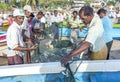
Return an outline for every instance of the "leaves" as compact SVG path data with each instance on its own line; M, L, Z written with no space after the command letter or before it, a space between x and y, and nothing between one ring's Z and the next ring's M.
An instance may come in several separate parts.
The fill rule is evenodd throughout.
M8 8L8 5L4 3L0 3L0 9L5 10L9 9Z

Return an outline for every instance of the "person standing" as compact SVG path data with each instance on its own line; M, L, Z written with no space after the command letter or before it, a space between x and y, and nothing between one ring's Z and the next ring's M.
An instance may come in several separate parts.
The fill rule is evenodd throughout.
M45 31L45 26L46 20L42 11L40 11L37 13L36 20L34 20L33 24L35 32L36 30L37 32L36 31L37 35L39 35L40 39L44 39Z
M54 36L54 40L57 41L58 41L59 37L59 26L58 25L62 20L59 15L58 11L56 10L54 10L54 13L52 17L51 16L52 27L52 31Z
M22 26L22 33L24 41L28 40L31 41L30 36L30 31L28 27L28 19L27 18L32 14L32 10L31 6L27 5L25 5L23 9L24 10L24 14L25 14L24 20L21 26ZM31 26L31 28L32 28L32 27Z
M34 36L32 30L33 27L32 24L28 25L28 19L30 15L33 15L33 13L32 13L32 9L30 5L26 5L23 7L24 13L25 14L24 20L21 26L22 27L22 36L23 36L23 39L27 46L29 47L30 46L33 45L33 41L32 41L32 38L30 37ZM27 51L27 55L24 56L24 60L26 63L30 63L31 62L31 53L33 55L33 52ZM34 18L33 17L31 22L33 21ZM30 25L31 25L31 26ZM30 26L30 27L29 26ZM27 42L27 43L26 42Z
M71 33L70 37L72 40L71 39L72 43L76 43L78 38L78 32L80 25L80 20L79 20L77 11L73 11L73 13L71 14L73 14L72 18L69 19L69 26L71 29Z
M99 17L94 16L94 13L93 8L92 8L89 6L83 6L79 11L79 16L84 24L88 26L87 29L88 27L88 33L83 44L76 49L72 52L63 58L61 61L62 64L67 64L68 61L74 56L75 56L89 48L90 52L91 53L87 55L90 55L90 59L93 60L105 60L107 57L107 48L103 38L103 33L104 31L102 23Z
M8 18L9 16L8 21L8 25L10 26L13 22L14 18L13 20L13 16L14 15L10 14L9 14Z
M21 26L23 22L24 18L24 13L22 9L15 9L13 13L14 20L12 24L11 23L11 27L10 25L7 31L7 40L8 54L7 56L8 60L8 65L10 65L23 64L24 63L23 58L23 52L26 51L30 51L36 49L36 46L33 46L29 48L26 47L23 40L22 31Z
M36 39L38 37L40 39L44 39L44 33L45 23L41 22L41 20L43 13L42 11L39 11L37 14L35 19L32 24L33 24L33 31Z
M109 18L106 14L107 11L104 9L99 9L97 13L99 16L101 18L104 30L104 39L106 43L108 49L108 53L107 58L108 60L110 55L110 50L112 46L113 40L111 32L112 32L113 24L111 20L110 18L109 20Z

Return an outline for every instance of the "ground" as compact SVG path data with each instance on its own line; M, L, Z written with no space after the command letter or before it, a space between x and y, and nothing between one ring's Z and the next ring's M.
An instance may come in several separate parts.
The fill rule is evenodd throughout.
M120 40L113 40L113 43L110 54L110 59L120 59Z

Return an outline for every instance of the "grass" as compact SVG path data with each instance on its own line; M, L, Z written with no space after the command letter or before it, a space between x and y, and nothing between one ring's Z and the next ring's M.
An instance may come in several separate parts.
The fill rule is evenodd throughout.
M120 28L120 24L117 24L117 23L113 25L113 28ZM80 26L84 26L84 24L80 24Z
M114 24L113 27L116 28L120 28L120 24Z

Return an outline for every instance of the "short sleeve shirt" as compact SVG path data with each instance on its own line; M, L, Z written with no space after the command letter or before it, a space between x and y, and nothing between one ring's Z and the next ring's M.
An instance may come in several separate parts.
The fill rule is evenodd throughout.
M105 16L101 19L102 21L102 22L104 30L104 39L106 43L112 41L113 39L112 40L113 34L112 33L113 25L112 20L107 17L109 16Z
M76 20L73 20L73 17L69 19L69 23L71 26L71 28L75 28L80 26L80 22L79 18L76 18Z
M32 25L34 29L40 29L42 26L42 24L40 20L36 18L34 18L33 22L32 20Z
M30 32L28 24L27 18L25 18L22 25L21 24L22 29L26 30L25 31L25 35L30 38Z
M94 16L89 26L87 27L89 28L87 36L85 41L90 42L91 43L90 50L94 52L96 52L100 50L105 46L105 42L103 36L104 31L102 23L99 17L95 16Z
M16 48L18 46L24 47L25 45L23 41L22 32L22 30L20 26L15 22L13 22L11 26L8 28L7 33L7 42L8 52L8 56L13 56L20 53L20 52L12 49Z

